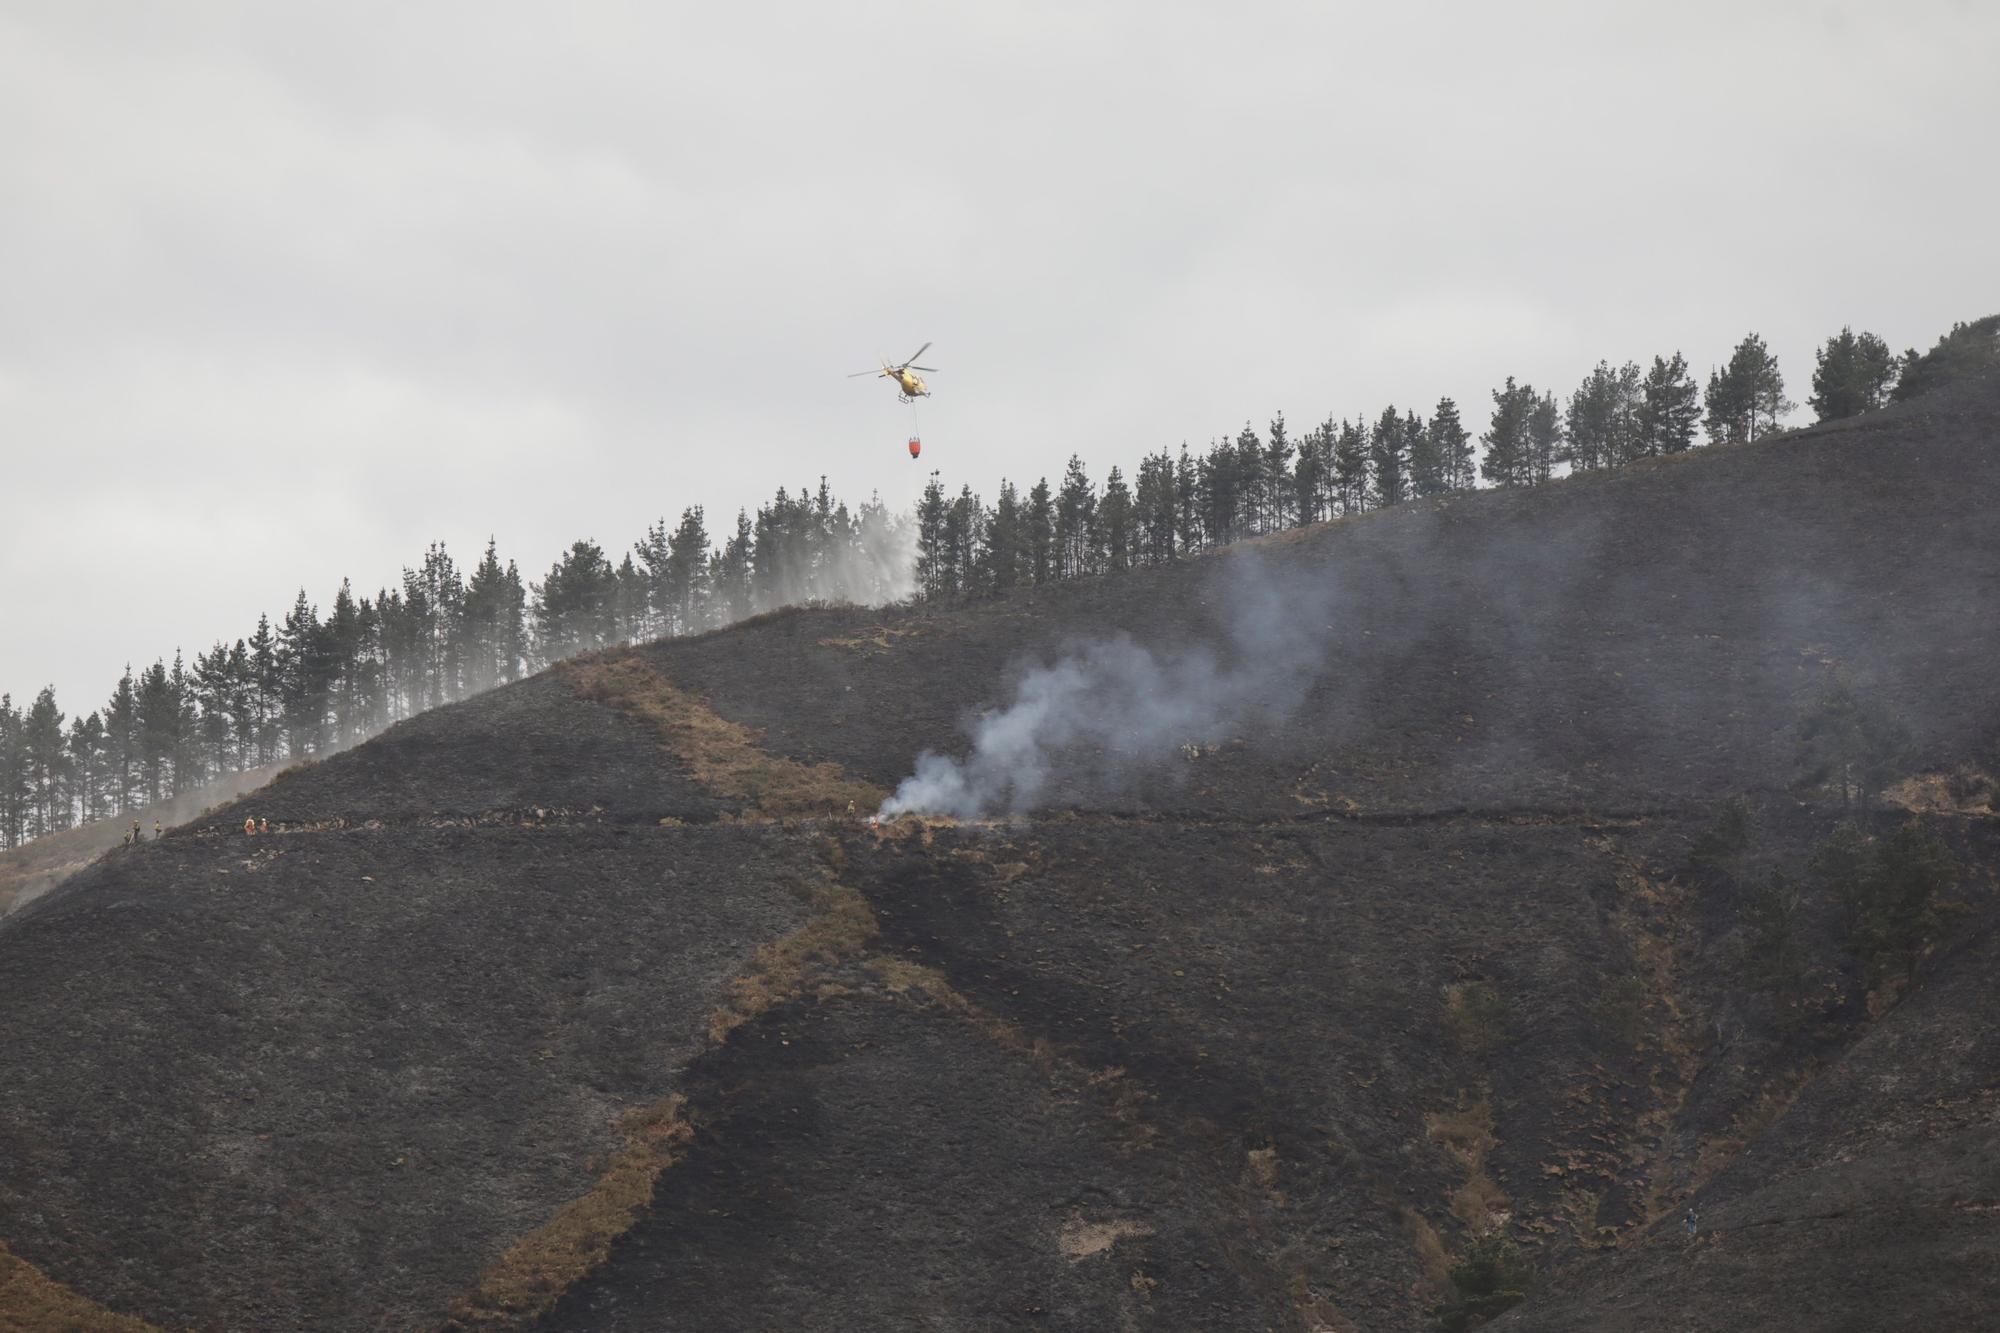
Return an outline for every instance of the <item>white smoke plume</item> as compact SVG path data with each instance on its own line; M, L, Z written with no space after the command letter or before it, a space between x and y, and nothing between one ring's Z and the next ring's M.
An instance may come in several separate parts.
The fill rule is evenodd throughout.
M1331 593L1325 583L1277 578L1250 552L1231 557L1230 574L1211 586L1226 618L1210 641L1157 652L1123 634L1077 647L1054 663L1035 666L1020 679L1008 704L971 721L972 750L962 760L927 750L877 815L884 818L911 813L936 813L961 818L1030 811L1042 803L1053 780L1109 792L1188 746L1210 744L1237 728L1278 723L1294 712L1323 668Z

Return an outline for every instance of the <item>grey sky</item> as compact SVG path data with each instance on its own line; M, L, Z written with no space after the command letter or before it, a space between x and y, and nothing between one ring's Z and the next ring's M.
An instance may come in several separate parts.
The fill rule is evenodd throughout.
M1567 393L1594 363L1683 350L1701 377L1748 329L1762 331L1803 401L1816 342L1846 322L1924 347L1953 320L2000 310L2000 180L1990 161L2000 110L2000 6L1977 4L1388 5L1120 4L29 4L0 0L0 684L20 698L51 681L70 714L99 705L123 665L241 635L303 587L324 608L343 574L370 593L441 538L469 565L490 532L531 578L580 535L616 551L689 502L707 505L713 531L785 482L908 503L933 465L951 486L1057 473L1071 451L1103 470L1285 412L1293 423L1456 397L1475 430L1506 374ZM909 416L886 384L843 376L928 341L936 397L922 406L923 466L905 456Z

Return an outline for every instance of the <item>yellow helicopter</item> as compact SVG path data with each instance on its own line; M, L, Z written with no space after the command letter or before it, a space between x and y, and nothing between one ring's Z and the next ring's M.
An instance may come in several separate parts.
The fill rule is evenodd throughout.
M851 374L848 378L871 377L891 378L899 387L899 401L912 404L917 397L930 396L930 392L924 380L913 371L936 373L935 368L923 367L914 364L932 344L927 341L917 352L900 365L893 365L884 358L880 369Z

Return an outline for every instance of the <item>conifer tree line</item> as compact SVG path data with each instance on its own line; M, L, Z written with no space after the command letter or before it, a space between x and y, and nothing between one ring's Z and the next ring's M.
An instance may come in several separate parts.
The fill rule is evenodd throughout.
M1004 479L992 505L964 485L952 496L934 472L913 515L891 514L877 496L852 511L820 485L776 497L712 537L700 505L655 524L615 563L595 541L579 540L532 583L490 543L468 576L440 543L371 598L342 583L324 615L303 590L275 624L266 614L248 637L122 675L102 708L68 719L48 687L23 706L0 694L0 848L180 795L225 774L339 749L414 714L608 644L703 632L767 610L812 600L870 602L987 594L1153 565L1274 531L1478 486L1523 486L1690 449L1704 428L1710 443L1747 443L1768 434L1792 408L1776 358L1754 332L1699 387L1679 351L1650 365L1598 363L1564 401L1510 377L1492 393L1487 428L1475 437L1452 398L1439 399L1427 417L1390 406L1372 418L1326 419L1295 436L1280 413L1261 435L1249 424L1196 456L1186 446L1145 456L1130 477L1114 465L1098 485L1075 455L1054 488L1045 477L1024 492ZM1822 422L1873 410L1996 359L2000 316L1955 326L1930 354L1892 355L1880 337L1844 328L1818 348L1810 403Z
M1044 477L1026 490L1004 479L990 505L967 485L951 495L934 472L916 511L918 594L928 598L981 595L1166 562L1249 537L1476 486L1533 486L1567 472L1598 470L1688 450L1704 428L1711 444L1748 443L1772 431L1796 405L1786 398L1780 366L1757 333L1750 333L1708 378L1705 396L1680 351L1641 365L1600 362L1565 400L1510 377L1493 392L1489 421L1476 443L1453 398L1441 398L1426 417L1391 406L1376 416L1325 420L1295 437L1281 413L1261 436L1250 423L1196 455L1186 447L1145 456L1131 475L1114 465L1098 484L1075 455L1055 487ZM1812 404L1823 421L1878 408L1889 400L1901 367L1919 361L1913 350L1899 364L1875 335L1844 329L1819 349Z
M226 774L339 750L418 712L530 674L562 658L616 643L701 632L764 611L807 600L889 601L908 594L908 524L874 497L854 510L834 499L823 478L815 491L779 492L753 515L740 511L731 532L712 544L702 507L688 507L672 527L662 518L615 563L595 541L577 540L538 581L527 581L491 540L468 576L440 542L395 585L361 596L344 580L324 613L302 589L281 617L261 616L249 636L121 675L104 706L68 719L50 687L22 706L0 693L0 847L141 808L197 789Z

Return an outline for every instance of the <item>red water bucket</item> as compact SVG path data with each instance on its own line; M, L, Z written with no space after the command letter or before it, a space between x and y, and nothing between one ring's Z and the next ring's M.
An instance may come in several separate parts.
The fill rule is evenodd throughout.
M921 440L917 437L910 437L908 441L908 448L911 459L916 459L920 456L921 448Z

